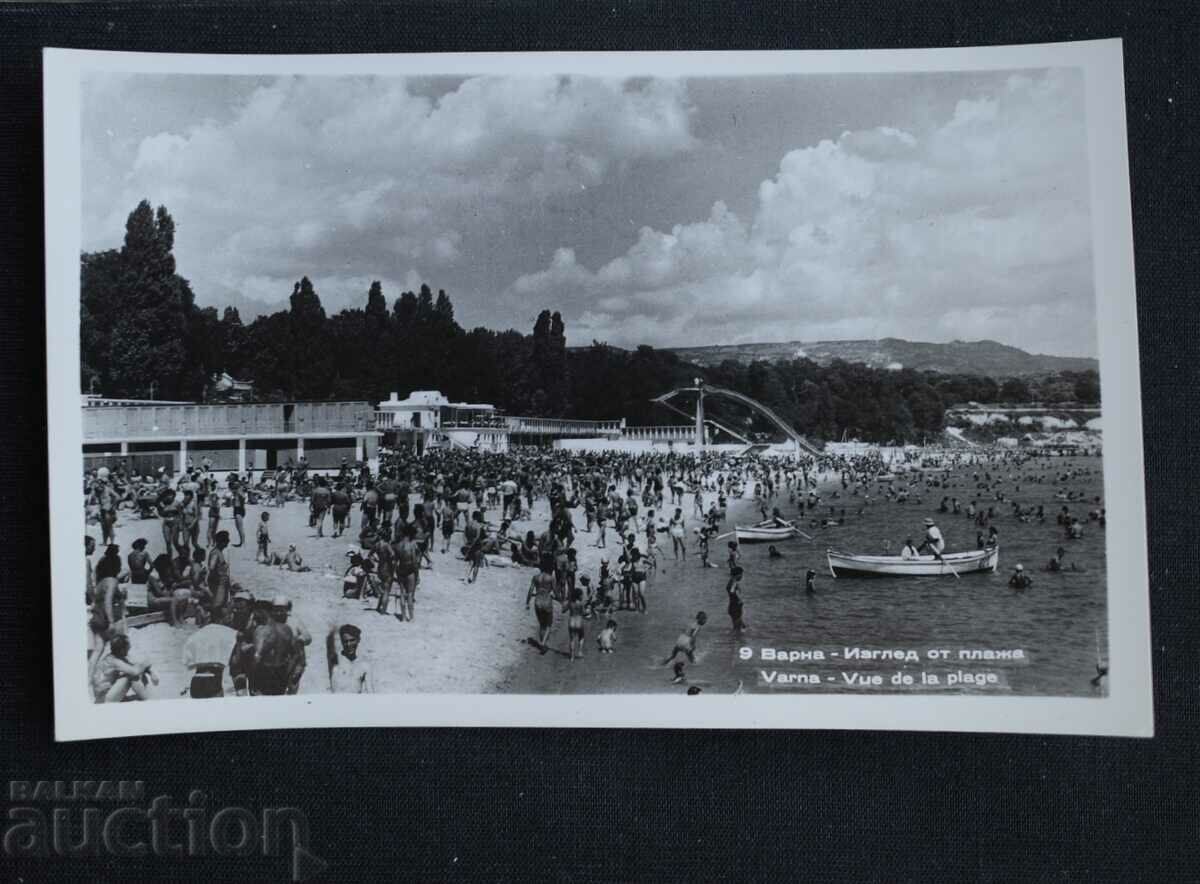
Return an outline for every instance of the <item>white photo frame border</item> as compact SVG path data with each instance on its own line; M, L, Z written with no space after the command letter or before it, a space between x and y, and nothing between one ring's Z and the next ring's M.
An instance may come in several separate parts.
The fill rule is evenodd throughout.
M1140 380L1121 40L944 49L762 52L498 53L375 55L202 55L44 49L44 93L48 444L56 740L74 740L172 733L277 728L402 726L845 729L1154 736ZM996 70L1074 66L1083 72L1088 143L1096 317L1101 369L1105 498L1122 502L1106 516L1109 694L1096 698L897 695L622 695L619 703L597 702L599 695L545 696L490 694L301 695L197 704L187 699L107 705L92 704L81 647L88 626L78 587L84 515L78 501L82 441L79 329L79 311L81 237L81 78L95 72L279 75L492 75L554 74L691 77Z

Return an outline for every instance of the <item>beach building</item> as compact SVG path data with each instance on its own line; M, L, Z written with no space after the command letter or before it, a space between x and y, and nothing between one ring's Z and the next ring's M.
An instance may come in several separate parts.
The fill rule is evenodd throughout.
M207 459L214 471L274 469L304 457L312 469L335 469L345 459L370 462L377 460L380 434L375 428L374 409L370 402L354 401L201 404L83 396L81 412L84 465L88 469L124 460L133 472L143 474L157 471L161 467L176 474L190 462L198 466Z
M493 404L451 403L440 391L418 390L402 400L394 391L389 399L379 403L375 413L375 426L387 446L395 448L408 447L420 455L429 448L452 447L479 449L499 453L509 451L509 427L507 419L498 413Z
M598 421L548 417L524 417L503 414L492 404L451 402L439 391L413 391L406 399L400 399L398 393L392 393L389 399L379 403L375 415L375 428L381 434L384 446L407 447L420 455L431 448L453 447L505 453L513 445L557 446L563 439L619 441L625 429L625 420Z

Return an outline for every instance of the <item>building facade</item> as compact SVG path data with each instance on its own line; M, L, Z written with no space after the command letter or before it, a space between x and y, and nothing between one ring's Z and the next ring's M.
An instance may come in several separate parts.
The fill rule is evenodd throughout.
M198 466L207 459L215 471L237 471L273 469L304 457L312 469L334 469L345 460L368 463L377 460L380 434L375 428L374 409L370 403L349 401L236 404L165 403L156 401L118 400L84 397L82 415L84 468L92 468L124 460L135 473L154 473L161 467L175 474L191 463Z

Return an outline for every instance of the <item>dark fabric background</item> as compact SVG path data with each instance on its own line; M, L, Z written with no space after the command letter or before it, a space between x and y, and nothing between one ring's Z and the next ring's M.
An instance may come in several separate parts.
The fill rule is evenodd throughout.
M323 879L613 880L1130 881L1196 880L1197 578L1195 512L1197 401L1197 299L1196 66L1200 32L1194 7L1131 2L722 4L612 2L601 4L340 3L7 5L0 7L0 410L2 418L0 583L0 779L144 779L148 796L205 790L211 806L299 806L313 823L311 851L331 864ZM53 741L46 499L40 46L209 52L383 52L387 51L917 47L1124 37L1142 366L1158 736L1152 740L813 732L689 732L400 730L239 733L55 745ZM10 861L0 856L4 878L265 880L287 878L282 859L76 860Z

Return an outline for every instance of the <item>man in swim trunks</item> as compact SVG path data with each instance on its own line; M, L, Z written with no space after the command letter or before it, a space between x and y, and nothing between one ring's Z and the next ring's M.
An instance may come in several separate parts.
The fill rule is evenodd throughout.
M415 525L407 524L403 526L402 541L392 545L392 565L394 577L398 587L398 597L399 607L398 616L401 621L413 621L415 614L415 594L418 585L421 550L416 540L417 530Z
M318 476L310 498L310 510L313 523L317 530L317 537L323 537L323 523L331 502L331 493L326 480L324 476Z
M288 677L292 666L296 640L293 631L287 624L288 609L286 596L276 596L271 603L268 621L255 627L253 652L250 660L251 692L256 695L284 695L288 686Z
M349 525L351 500L344 483L339 483L330 495L333 524L333 537L336 538L341 536Z

